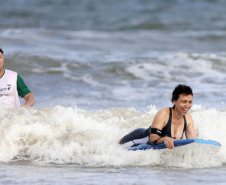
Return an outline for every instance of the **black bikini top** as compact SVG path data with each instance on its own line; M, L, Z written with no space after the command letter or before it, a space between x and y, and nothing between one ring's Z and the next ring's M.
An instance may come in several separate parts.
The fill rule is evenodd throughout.
M171 137L172 137L171 134L171 130L172 114L172 108L170 108L169 120L168 121L166 125L162 130L154 128L151 128L151 125L149 128L149 133L157 134L158 135L162 137L166 136ZM185 116L184 117L184 125L183 134L185 131L187 126L187 122ZM183 135L182 133L181 139L182 139Z
M169 119L166 125L162 130L162 135L169 135L167 136L172 137L171 134L171 129L172 115L172 108L170 108L170 112ZM184 126L183 133L184 133L186 129L187 125L187 122L185 116L184 117ZM183 135L182 133L182 135L181 140L183 136Z

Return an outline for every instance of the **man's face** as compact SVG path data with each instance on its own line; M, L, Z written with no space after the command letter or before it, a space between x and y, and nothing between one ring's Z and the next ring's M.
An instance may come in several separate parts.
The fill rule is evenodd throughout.
M2 72L4 64L4 57L2 53L0 51L0 72Z

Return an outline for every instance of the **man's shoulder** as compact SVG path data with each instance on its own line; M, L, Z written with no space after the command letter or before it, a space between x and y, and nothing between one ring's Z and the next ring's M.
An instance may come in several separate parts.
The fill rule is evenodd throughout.
M7 73L16 74L17 76L18 73L14 71L6 69L5 70L5 75Z
M12 78L12 77L16 79L17 79L18 73L14 71L6 69L5 68L5 72L4 76L7 78Z

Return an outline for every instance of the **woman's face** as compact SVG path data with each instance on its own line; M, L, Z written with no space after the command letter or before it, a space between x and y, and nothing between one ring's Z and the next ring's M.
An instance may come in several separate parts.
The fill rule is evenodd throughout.
M173 101L176 109L182 114L184 115L187 114L187 113L190 109L192 106L192 102L193 96L191 95L184 94L180 94L178 99Z

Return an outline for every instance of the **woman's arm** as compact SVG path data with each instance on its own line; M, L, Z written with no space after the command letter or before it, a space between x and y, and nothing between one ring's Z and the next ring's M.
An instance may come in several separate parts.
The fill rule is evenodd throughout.
M194 122L191 115L188 113L186 116L187 124L186 131L185 132L187 140L188 139L190 139L197 138L197 137L194 126Z
M156 115L153 121L151 128L155 128L161 130L162 130L167 123L169 118L169 108L167 107L168 108L161 109ZM151 133L150 136L150 142L152 142L156 140L157 140L156 144L160 143L164 143L165 144L167 148L171 149L174 148L174 144L173 142L175 139L165 136L165 137L160 138L160 136L156 134Z

